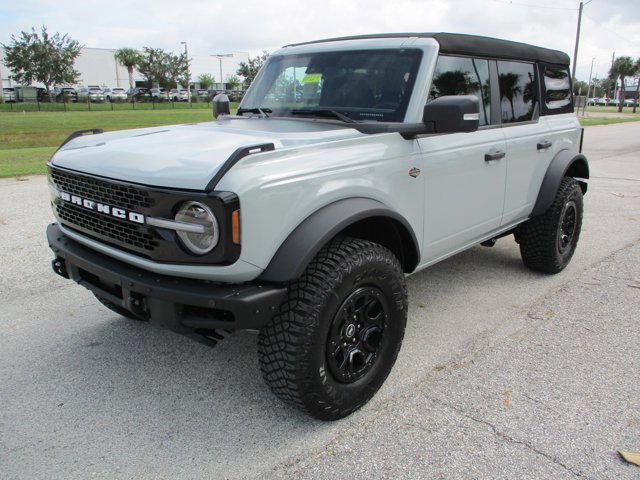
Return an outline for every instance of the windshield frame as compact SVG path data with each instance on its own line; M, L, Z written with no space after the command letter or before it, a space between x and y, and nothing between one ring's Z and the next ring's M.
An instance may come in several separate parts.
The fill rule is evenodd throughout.
M239 106L239 111L260 108L273 111L272 118L282 118L303 120L311 118L334 123L337 119L313 114L303 115L292 113L298 110L320 110L324 111L333 110L349 117L355 122L362 123L374 123L379 124L404 122L418 83L425 54L422 48L409 46L379 47L358 48L285 53L271 56L263 66L247 91ZM412 60L410 74L405 85L405 91L400 102L396 108L391 111L373 107L366 107L299 103L291 104L286 107L263 103L268 91L272 89L275 82L285 69L279 68L275 77L267 87L262 86L270 65L276 62L281 62L295 58L308 58L312 56L335 55L339 57L344 55L353 54L387 55L396 56L401 53L405 54ZM261 105L254 105L261 94ZM263 93L259 91L261 87L269 89ZM296 85L295 96L299 93ZM383 117L390 114L391 119ZM309 68L304 66L305 71Z

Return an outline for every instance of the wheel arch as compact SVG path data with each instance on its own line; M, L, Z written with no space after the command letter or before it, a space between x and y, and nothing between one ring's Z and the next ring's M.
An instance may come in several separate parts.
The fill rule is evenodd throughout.
M332 239L341 234L376 242L391 250L398 258L405 272L410 273L417 267L420 256L420 251L415 233L407 220L401 215L377 200L359 197L339 200L325 206L311 214L294 229L280 246L258 280L273 282L288 282L298 278L320 249Z
M531 216L537 216L543 214L553 202L557 191L564 177L573 177L577 179L584 195L587 191L587 184L584 180L589 178L589 169L588 162L585 156L581 154L575 154L568 150L562 150L553 158L544 176Z

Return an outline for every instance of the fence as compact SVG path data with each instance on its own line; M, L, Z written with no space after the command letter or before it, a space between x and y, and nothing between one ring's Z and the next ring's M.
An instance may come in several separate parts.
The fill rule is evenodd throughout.
M152 101L142 102L138 101L134 102L129 101L117 102L42 102L37 101L33 102L16 102L0 103L0 112L47 112L88 111L112 111L135 110L159 110L182 109L211 109L212 105L210 101L177 102L169 101ZM232 102L231 107L238 105Z

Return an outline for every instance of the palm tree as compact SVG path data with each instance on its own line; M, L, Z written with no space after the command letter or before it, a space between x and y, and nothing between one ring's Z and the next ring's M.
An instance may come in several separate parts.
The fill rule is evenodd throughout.
M612 78L620 77L621 85L621 89L619 95L618 112L622 112L625 98L625 77L631 77L635 75L637 65L634 63L632 58L628 56L623 56L616 59L615 60L610 70L609 75Z
M138 51L134 49L130 48L122 48L116 51L115 56L115 60L127 68L130 88L133 89L134 87L133 72L133 68L137 66L140 60L140 55Z
M636 106L637 104L640 100L640 59L639 57L636 61L635 66L635 76L637 76L637 80L636 93L633 105L633 113L636 113Z
M507 99L510 104L512 116L511 121L516 120L514 105L514 100L518 95L523 93L521 86L519 84L521 75L514 73L499 74L499 85L501 96Z

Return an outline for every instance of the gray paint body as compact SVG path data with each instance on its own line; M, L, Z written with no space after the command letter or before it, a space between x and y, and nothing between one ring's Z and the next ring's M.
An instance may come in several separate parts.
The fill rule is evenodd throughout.
M366 135L344 124L303 119L221 117L217 121L105 133L74 139L58 151L51 160L54 165L105 177L147 185L202 191L236 148L264 143L274 143L275 150L247 156L234 165L217 184L216 190L235 192L241 203L242 252L238 261L227 266L159 264L98 242L65 229L65 233L84 244L121 260L158 273L227 282L249 281L258 278L291 233L307 218L324 207L348 198L362 198L377 202L404 219L411 228L420 251L418 270L514 227L530 216L546 171L554 156L562 150L577 155L580 136L580 126L574 114L563 114L499 128L484 128L475 132L430 136L409 140L396 133ZM423 57L404 122L420 122L438 52L438 44L433 38L378 38L304 45L284 48L272 55L339 50L410 47L422 49ZM486 163L484 154L498 149L506 151L506 158ZM539 151L535 145L542 140L551 140L551 148ZM422 173L416 177L410 176L409 171L418 168Z

